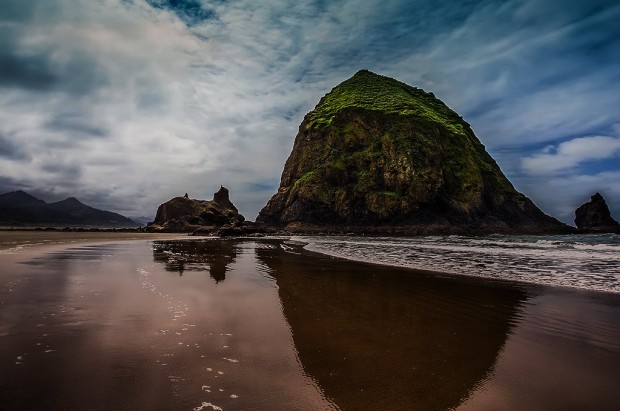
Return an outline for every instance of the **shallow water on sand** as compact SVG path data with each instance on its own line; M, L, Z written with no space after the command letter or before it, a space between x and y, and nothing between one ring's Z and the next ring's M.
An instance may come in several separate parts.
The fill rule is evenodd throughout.
M139 241L92 245L68 246L37 255L9 255L0 260L0 410L58 409L73 410L197 410L438 409L614 409L620 401L616 386L620 376L620 298L615 294L594 293L461 278L358 263L305 252L300 246L279 240L195 240Z
M326 409L331 407L311 379L303 374L291 342L290 332L282 316L274 281L265 273L257 270L253 244L214 241L193 243L180 241L167 246L138 242L76 247L35 258L18 265L19 272L2 273L0 340L0 409L15 410L37 409L118 410L267 409ZM188 260L184 269L179 257Z

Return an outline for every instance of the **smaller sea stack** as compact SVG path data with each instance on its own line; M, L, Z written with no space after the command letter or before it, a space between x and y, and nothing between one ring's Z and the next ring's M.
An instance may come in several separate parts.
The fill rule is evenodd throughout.
M601 194L598 192L592 196L590 201L583 204L575 210L575 223L578 229L583 232L595 232L600 233L605 232L620 233L620 224L615 220L612 217L606 202Z
M226 225L235 226L245 221L244 216L240 214L229 198L229 190L222 186L214 195L214 200L203 200L191 199L188 195L176 197L160 205L158 208L155 220L149 224L149 231L172 232L193 232L197 230L201 230L205 232L215 231Z

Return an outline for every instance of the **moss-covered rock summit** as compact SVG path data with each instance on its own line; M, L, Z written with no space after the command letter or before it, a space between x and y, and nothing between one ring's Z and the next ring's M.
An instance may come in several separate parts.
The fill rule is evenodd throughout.
M337 231L415 234L422 233L521 232L563 231L567 226L543 213L526 197L515 190L464 120L432 94L393 79L362 70L336 87L321 99L316 108L305 116L282 174L279 190L261 211L257 220L277 227L295 231L331 229Z

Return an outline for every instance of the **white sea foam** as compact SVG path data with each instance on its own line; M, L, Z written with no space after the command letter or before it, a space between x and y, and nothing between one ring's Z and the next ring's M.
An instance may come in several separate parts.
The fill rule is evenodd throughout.
M295 241L307 242L306 249L328 255L359 261L426 270L558 286L564 286L611 292L620 292L620 236L612 234L593 235L531 236L508 236L498 235L482 237L436 236L405 238L379 237L375 238L361 237L296 237Z
M196 411L201 411L207 408L210 408L215 411L222 411L224 410L220 407L213 404L209 402L201 402L203 403L199 406L194 408L193 410Z

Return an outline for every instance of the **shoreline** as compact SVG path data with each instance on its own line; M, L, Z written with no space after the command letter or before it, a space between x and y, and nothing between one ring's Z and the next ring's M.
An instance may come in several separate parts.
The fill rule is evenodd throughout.
M397 265L384 262L376 262L359 260L306 249L307 243L301 240L290 239L297 244L288 244L288 246L297 247L304 253L308 255L312 258L327 258L350 263L367 265L382 270L394 269L409 272L413 275L420 276L431 279L449 279L469 284L482 286L497 285L513 288L514 287L520 287L526 289L530 292L536 292L551 293L555 291L571 293L591 294L610 297L620 297L620 292L609 290L601 290L589 288L557 284L536 283L517 279L497 278L482 275L466 274L461 274L453 272L417 268Z
M533 281L526 278L513 277L509 278L488 274L481 270L474 272L472 266L460 272L443 269L424 268L407 265L402 265L394 261L372 261L368 259L361 258L356 254L352 254L334 253L329 250L317 250L312 247L308 249L307 245L318 246L307 239L309 238L321 240L324 236L292 236L291 241L305 244L303 248L305 252L315 253L318 255L323 255L352 262L369 264L374 266L410 270L414 272L421 273L431 276L461 278L487 282L492 282L521 285L531 287L555 289L559 289L569 291L602 294L616 296L620 296L620 289L610 289L596 288L596 284L582 286L578 285L555 283L547 280L543 277L538 281ZM469 261L473 261L475 255L474 251L468 252ZM616 235L612 233L590 233L585 235ZM344 242L348 236L336 236L335 238L342 237ZM441 259L442 255L437 255L437 259ZM416 240L419 237L409 237ZM429 238L437 236L424 236ZM522 269L527 270L526 265ZM404 257L399 261L404 261ZM464 238L470 237L462 236ZM431 249L434 247L427 247Z
M521 286L529 289L546 290L562 290L568 292L575 292L599 294L620 297L620 291L606 290L601 290L567 285L538 283L518 279L496 278L482 275L468 274L461 274L453 272L424 269L395 265L387 263L364 261L338 256L334 256L316 251L304 249L303 252L318 256L322 256L359 264L367 264L382 269L387 269L392 268L400 270L406 270L419 275L423 275L428 277L447 278L469 282L483 284L502 284L514 286Z
M162 233L151 233L136 231L111 231L107 230L93 231L31 230L0 230L0 255L9 253L22 251L26 248L30 250L46 246L82 243L99 243L113 241L147 240L176 239L188 237L186 234Z
M0 256L10 254L16 254L28 251L35 251L44 247L83 244L101 244L119 241L158 240L184 240L188 241L206 239L216 239L220 241L263 242L269 242L274 241L295 248L300 252L308 255L313 258L328 258L356 264L363 264L382 269L391 269L404 270L412 275L438 279L447 278L471 284L485 285L496 284L511 287L524 287L531 291L551 292L555 290L559 291L615 297L620 296L620 291L607 290L559 284L540 283L514 278L498 278L482 274L460 273L404 266L382 262L366 261L327 253L306 248L310 243L296 235L291 235L256 237L212 237L192 236L185 233L146 232L133 230L125 231L106 229L96 229L91 231L75 230L37 230L31 229L21 230L8 230L0 229ZM324 236L307 236L319 238Z

